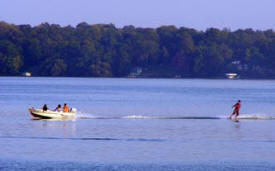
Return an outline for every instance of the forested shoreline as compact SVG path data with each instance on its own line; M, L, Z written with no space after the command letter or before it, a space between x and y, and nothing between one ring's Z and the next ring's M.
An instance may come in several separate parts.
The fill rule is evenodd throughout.
M44 23L33 27L29 25L15 25L4 22L0 22L0 76L18 76L25 72L31 72L33 76L63 76L86 77L126 77L130 75L138 68L142 70L138 76L143 77L171 77L194 78L219 78L224 77L224 74L230 72L238 73L243 78L275 78L275 33L273 30L257 31L250 29L231 31L227 29L220 30L214 28L210 28L205 31L200 31L193 29L182 27L178 28L174 26L164 26L156 28L142 28L131 26L126 26L122 28L117 28L112 24L102 24L90 25L84 22L79 24L75 27L69 26L61 27L60 25Z

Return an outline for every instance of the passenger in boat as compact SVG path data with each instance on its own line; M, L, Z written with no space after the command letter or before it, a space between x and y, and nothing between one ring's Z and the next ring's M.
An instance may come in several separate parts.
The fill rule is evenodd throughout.
M69 108L67 104L65 103L63 108L63 112L69 112Z
M43 112L48 110L48 108L46 104L44 104L42 108Z
M59 103L58 105L55 109L55 111L60 112L62 111L61 105Z

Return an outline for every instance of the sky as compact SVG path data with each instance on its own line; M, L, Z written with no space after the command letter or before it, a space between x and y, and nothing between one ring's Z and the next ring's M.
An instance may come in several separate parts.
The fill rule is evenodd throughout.
M111 23L120 28L127 25L133 25L137 27L152 27L154 28L165 25L174 25L178 27L187 27L199 30L204 30L208 28L213 27L221 29L226 28L233 30L251 28L255 30L264 30L271 29L275 30L275 0L0 0L0 21L4 21L8 23L17 24L30 24L34 26L47 22L51 24L59 24L62 26L70 25L75 26L81 22L86 22L89 24L109 24Z

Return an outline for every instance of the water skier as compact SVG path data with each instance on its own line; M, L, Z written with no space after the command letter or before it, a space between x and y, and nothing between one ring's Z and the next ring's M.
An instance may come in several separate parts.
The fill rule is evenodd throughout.
M234 105L231 107L234 108L233 113L230 115L229 119L232 119L232 116L235 115L235 120L237 120L237 118L239 115L239 111L241 107L241 100L237 100L239 101Z

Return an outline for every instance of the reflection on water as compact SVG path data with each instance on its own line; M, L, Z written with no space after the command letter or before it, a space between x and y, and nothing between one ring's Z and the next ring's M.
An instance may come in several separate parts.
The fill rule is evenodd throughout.
M237 123L234 125L237 130L241 129L240 128L240 123Z
M75 122L71 122L63 121L63 122L59 120L54 120L51 119L47 120L43 120L42 129L43 129L48 132L54 132L58 130L63 130L61 131L63 136L66 137L72 137L76 136L75 131L76 133L76 126ZM61 124L57 124L53 122L58 122L59 121L60 123ZM37 124L36 126L38 126Z

